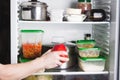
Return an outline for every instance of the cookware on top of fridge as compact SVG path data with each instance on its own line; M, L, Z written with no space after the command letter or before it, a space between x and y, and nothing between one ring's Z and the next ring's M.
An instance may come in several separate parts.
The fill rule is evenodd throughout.
M47 7L48 7L46 3L37 1L38 0L33 0L26 2L22 2L20 5L20 19L23 20L35 20L46 21L47 17Z
M78 61L79 66L83 71L88 72L92 72L103 71L105 68L105 63L106 59L104 57L92 58L82 58L78 57L78 59L79 63Z
M21 33L21 37L22 51L23 57L26 58L32 59L37 57L41 55L42 45L42 39L44 31L42 30L22 30L20 31Z

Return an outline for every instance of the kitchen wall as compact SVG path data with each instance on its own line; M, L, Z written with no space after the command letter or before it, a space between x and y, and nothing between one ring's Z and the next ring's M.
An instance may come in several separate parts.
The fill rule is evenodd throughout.
M1 0L0 5L0 63L1 63L5 64L10 63L10 0Z

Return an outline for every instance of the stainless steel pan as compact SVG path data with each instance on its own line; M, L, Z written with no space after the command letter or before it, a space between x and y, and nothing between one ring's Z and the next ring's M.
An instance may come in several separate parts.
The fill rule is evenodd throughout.
M20 15L19 16L21 20L35 20L46 21L47 15L47 7L48 7L46 3L37 1L38 0L33 0L26 2L22 2L20 6Z

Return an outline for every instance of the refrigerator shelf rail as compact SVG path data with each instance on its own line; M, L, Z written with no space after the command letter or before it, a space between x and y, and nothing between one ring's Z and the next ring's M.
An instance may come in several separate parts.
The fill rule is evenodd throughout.
M26 23L33 24L87 24L85 25L92 24L110 24L110 22L57 22L45 21L18 21L18 23L22 24L20 23L24 24L28 24Z
M100 75L101 74L106 75L110 72L106 71L100 72L86 72L80 71L68 72L60 71L62 72L45 72L41 73L37 72L39 73L35 73L32 75Z

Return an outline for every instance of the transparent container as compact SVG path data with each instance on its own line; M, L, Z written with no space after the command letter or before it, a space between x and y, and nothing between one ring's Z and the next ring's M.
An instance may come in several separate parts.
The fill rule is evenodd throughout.
M23 57L26 58L32 59L37 57L41 55L42 45L42 39L44 31L42 30L23 30L19 31L21 32L21 41L22 47L21 45Z
M99 57L100 52L100 48L95 47L93 48L79 48L78 51L80 56L83 57Z
M105 63L106 59L104 57L92 58L81 58L79 57L78 61L79 59L79 66L83 71L88 72L94 72L103 71L105 67Z
M92 6L91 1L92 0L78 0L77 7L77 8L82 9L82 13L84 14L85 12L90 11Z
M95 40L77 40L76 44L78 48L93 48L94 47L96 43Z

